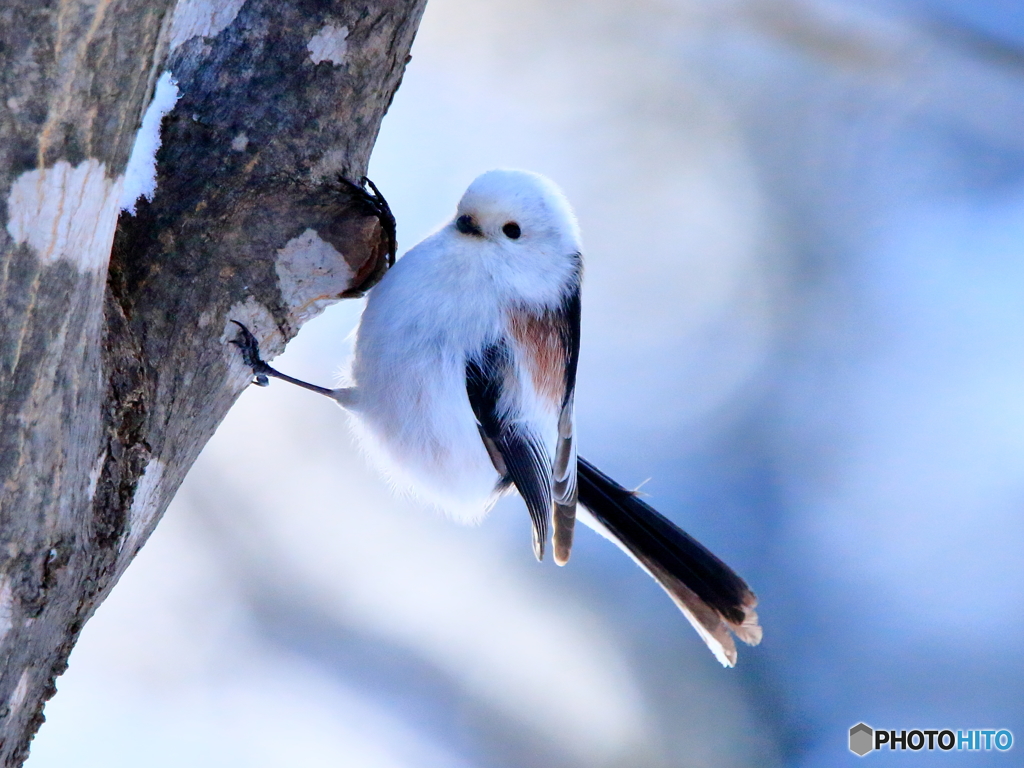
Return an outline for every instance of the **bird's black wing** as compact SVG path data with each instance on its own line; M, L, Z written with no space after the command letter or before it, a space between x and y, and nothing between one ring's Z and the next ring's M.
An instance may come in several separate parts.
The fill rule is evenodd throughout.
M553 501L551 480L552 472L551 462L542 443L526 424L511 418L507 404L506 391L516 386L517 375L512 351L507 341L500 340L483 348L479 354L469 358L466 363L466 386L470 404L476 417L482 440L497 470L502 476L501 484L513 483L526 503L532 521L534 553L539 560L543 559Z

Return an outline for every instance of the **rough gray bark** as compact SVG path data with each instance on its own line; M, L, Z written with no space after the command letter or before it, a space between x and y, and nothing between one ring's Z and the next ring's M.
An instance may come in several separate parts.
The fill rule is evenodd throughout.
M339 175L356 180L363 174L382 118L399 84L425 0L328 1L182 0L175 12L170 2L7 0L0 16L0 195L7 202L0 238L0 701L0 765L20 765L80 630L152 531L194 459L249 378L233 345L231 318L246 322L271 357L326 303L368 288L386 269L386 238L377 219L336 181ZM158 74L170 68L182 97L164 121L156 195L119 219L115 202L136 129Z

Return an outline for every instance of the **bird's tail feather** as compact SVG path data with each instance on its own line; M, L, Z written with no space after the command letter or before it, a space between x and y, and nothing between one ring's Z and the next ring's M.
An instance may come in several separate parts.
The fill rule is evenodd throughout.
M757 599L742 578L702 545L628 490L621 486L580 456L578 460L578 486L579 502L591 515L580 515L584 522L592 525L624 550L659 583L681 610L722 664L731 667L736 663L737 653L731 633L752 646L759 643L763 634L755 611Z

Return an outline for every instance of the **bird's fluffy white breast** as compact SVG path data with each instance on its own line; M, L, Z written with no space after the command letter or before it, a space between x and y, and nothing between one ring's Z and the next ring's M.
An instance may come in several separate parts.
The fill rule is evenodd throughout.
M503 317L497 287L485 264L446 229L428 238L406 254L371 292L357 334L353 375L360 394L356 415L366 448L399 489L419 497L468 522L479 520L490 507L497 475L484 448L465 392L465 357L496 338L503 329Z

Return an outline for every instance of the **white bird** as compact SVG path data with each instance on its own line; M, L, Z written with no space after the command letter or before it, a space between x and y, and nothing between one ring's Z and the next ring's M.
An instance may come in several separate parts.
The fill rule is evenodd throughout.
M543 559L550 528L556 564L564 565L569 559L576 516L618 545L662 586L724 666L734 666L737 655L731 632L751 646L761 641L755 596L740 577L693 538L577 454L574 424L574 394L579 345L582 250L578 225L568 201L554 183L535 173L498 169L479 176L465 192L451 221L405 254L370 292L356 336L352 387L329 389L301 382L276 371L260 359L255 340L244 326L236 342L262 385L272 375L329 396L354 414L367 446L397 486L466 521L481 520L500 495L514 487L525 501L532 523L535 557ZM374 189L384 224L394 220Z

